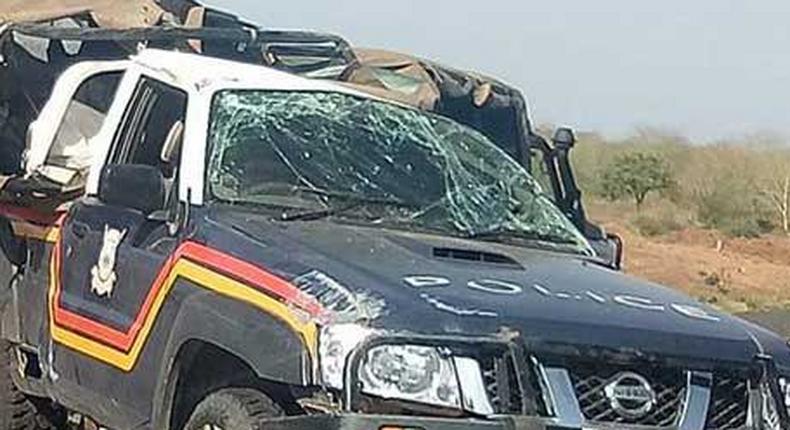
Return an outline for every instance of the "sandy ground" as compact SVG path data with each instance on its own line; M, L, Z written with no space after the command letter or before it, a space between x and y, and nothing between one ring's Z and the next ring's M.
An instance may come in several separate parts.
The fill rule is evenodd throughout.
M655 237L644 237L607 209L591 210L592 217L597 220L608 230L622 236L626 247L624 264L625 272L678 289L725 311L735 313L764 326L790 339L790 238L783 236L771 236L754 239L733 239L713 231L693 228Z
M700 229L688 229L656 237L645 237L637 233L625 222L603 210L591 210L591 217L602 223L607 230L620 234L625 242L625 272L679 289L697 298L729 312L742 313L790 308L790 238L783 236L772 236L755 239L731 239L716 232ZM788 318L788 333L790 333L790 312ZM769 314L775 319L777 312Z

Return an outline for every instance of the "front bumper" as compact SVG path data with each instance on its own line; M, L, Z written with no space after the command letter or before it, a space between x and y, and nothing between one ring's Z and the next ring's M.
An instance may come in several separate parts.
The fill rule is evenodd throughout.
M411 417L347 414L341 415L331 415L294 417L275 420L266 424L266 429L277 430L429 430L558 430L573 428L553 425L549 419L533 417L504 417L493 420L451 419Z
M659 428L674 430L731 429L790 430L790 420L783 404L778 401L784 397L778 390L776 366L770 357L758 356L749 366L742 363L709 363L651 362L648 369L660 385L664 407L655 408L657 414L645 416L645 422L619 423L609 410L600 411L600 393L593 396L611 377L632 371L645 362L624 363L622 357L611 363L599 360L567 358L567 351L560 349L557 354L543 353L549 358L547 365L534 356L529 356L517 342L498 339L472 339L453 337L434 338L412 336L369 339L354 351L346 364L345 384L344 400L345 412L332 415L285 419L267 428L289 430L293 429L368 430L492 429L515 430L567 430L598 428L625 430L641 430ZM441 345L460 356L466 356L470 348L476 348L478 353L494 351L501 360L499 369L494 365L496 380L492 388L486 387L487 395L496 397L508 407L499 406L487 420L412 417L362 414L363 410L381 412L381 410L363 408L361 385L354 370L360 368L364 352L377 345L399 343L424 346ZM776 410L768 419L762 410L770 405ZM595 367L591 377L583 369L591 364ZM671 416L656 415L668 410L676 412ZM692 370L703 364L710 368L704 370ZM606 415L606 419L596 421L595 417ZM665 374L670 375L669 379L658 377ZM583 405L580 396L587 400Z

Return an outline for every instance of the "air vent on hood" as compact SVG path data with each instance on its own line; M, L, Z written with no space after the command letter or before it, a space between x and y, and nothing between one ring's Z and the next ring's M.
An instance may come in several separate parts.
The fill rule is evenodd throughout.
M513 259L505 255L480 251L459 249L447 248L433 248L433 257L457 260L470 261L488 263L509 265L524 269L523 266Z

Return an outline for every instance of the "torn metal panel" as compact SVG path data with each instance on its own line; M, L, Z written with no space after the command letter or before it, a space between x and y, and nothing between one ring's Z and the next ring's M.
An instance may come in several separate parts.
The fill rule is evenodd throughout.
M379 50L361 49L355 49L355 54L358 59L358 67L352 67L346 76L347 82L355 87L375 94L382 97L399 101L426 110L434 110L441 97L441 93L438 86L434 81L431 69L417 59L406 55Z
M393 93L390 97L399 99L410 100L409 105L429 110L443 110L442 102L446 103L451 99L461 98L469 101L470 107L481 109L488 107L500 108L512 105L514 99L520 95L518 91L499 81L476 73L457 70L406 54L376 49L355 48L354 53L358 60L356 65L351 67L345 78L347 82L370 88L378 88L383 93Z
M405 54L377 49L355 48L354 53L358 60L355 66L351 67L345 79L349 83L375 90L386 97L399 100L423 109L441 111L447 103L454 99L463 99L469 103L468 107L478 109L507 107L513 104L513 99L518 97L518 91L492 78L471 72L460 71L426 60Z
M356 48L354 53L358 61L349 67L343 78L348 84L366 92L440 114L481 132L525 166L529 165L529 151L531 130L525 100L520 91L500 81L477 73L458 70L427 60L404 54L382 50Z
M137 43L154 44L158 47L193 51L195 42L200 41L201 53L208 57L228 59L241 62L267 66L297 74L321 74L322 70L328 68L343 70L356 59L346 41L338 36L306 31L286 31L264 30L246 26L237 21L235 26L219 27L160 26L123 29L84 27L80 28L34 24L15 24L10 27L14 33L44 39L48 42L73 41L103 43L106 51L102 59L124 58L136 51ZM95 55L85 59L85 53L81 53L72 60L98 59Z
M108 28L70 28L47 26L35 24L15 24L11 28L16 32L31 36L55 40L106 41L157 41L197 39L238 41L251 42L252 33L240 28L195 28L173 27L143 27L120 30Z
M155 25L159 22L166 11L154 0L4 0L0 6L0 22L37 22L53 20L69 16L90 15L95 22L102 27L109 28L129 28Z

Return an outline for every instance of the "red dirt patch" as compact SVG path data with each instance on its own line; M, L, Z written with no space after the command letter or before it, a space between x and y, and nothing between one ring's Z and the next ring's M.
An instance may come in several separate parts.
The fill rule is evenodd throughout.
M738 312L787 306L790 302L790 238L775 236L754 239L728 238L714 231L692 228L652 238L641 236L619 217L615 218L603 211L597 211L592 214L595 219L601 220L606 229L621 235L626 243L624 267L625 271L640 277L678 289L726 310Z

